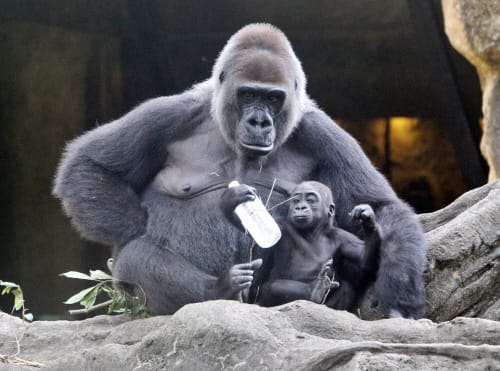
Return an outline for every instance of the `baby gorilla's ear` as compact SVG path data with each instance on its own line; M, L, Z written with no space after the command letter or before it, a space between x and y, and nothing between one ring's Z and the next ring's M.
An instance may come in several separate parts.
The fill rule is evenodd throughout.
M335 213L335 205L336 204L332 203L329 205L329 209L328 213L329 217L334 217Z

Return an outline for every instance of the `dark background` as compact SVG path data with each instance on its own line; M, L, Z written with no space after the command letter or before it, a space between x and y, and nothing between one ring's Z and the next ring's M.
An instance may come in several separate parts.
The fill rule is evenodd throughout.
M94 1L0 0L0 279L20 283L24 289L28 306L37 318L59 318L67 311L61 302L83 287L82 283L59 277L59 273L72 270L104 269L109 249L83 241L71 227L59 204L51 195L52 180L65 143L85 131L120 116L145 99L179 92L210 76L212 64L228 38L241 27L252 22L270 22L283 30L290 39L308 77L308 94L326 111L358 139L374 162L390 179L398 193L420 211L430 211L444 206L466 190L484 184L487 171L478 151L481 113L481 93L475 70L449 46L444 30L439 0L413 0L236 1L136 0ZM0 306L8 312L13 304L3 297Z

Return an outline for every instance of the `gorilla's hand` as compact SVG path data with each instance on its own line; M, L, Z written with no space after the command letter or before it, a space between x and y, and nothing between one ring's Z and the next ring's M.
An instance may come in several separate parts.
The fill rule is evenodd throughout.
M251 262L233 265L226 274L219 279L217 284L218 294L218 298L227 299L237 299L240 292L245 289L249 288L252 284L254 272L262 266L263 260L261 259L256 259Z
M353 220L358 221L362 224L365 229L375 229L375 214L371 206L367 204L361 204L354 207L350 214Z
M233 187L228 188L221 196L220 208L226 218L235 226L241 230L244 230L243 226L242 226L240 221L234 213L235 208L240 204L245 202L254 200L257 196L256 197L255 189L249 186L244 184L240 184L240 185Z

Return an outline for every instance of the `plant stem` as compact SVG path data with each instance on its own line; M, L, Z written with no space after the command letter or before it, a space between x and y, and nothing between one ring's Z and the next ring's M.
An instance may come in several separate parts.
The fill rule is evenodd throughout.
M87 309L88 308L83 309L71 310L69 310L69 314L72 315L83 314L87 314L104 307L108 306L113 303L113 299L106 301L92 306Z

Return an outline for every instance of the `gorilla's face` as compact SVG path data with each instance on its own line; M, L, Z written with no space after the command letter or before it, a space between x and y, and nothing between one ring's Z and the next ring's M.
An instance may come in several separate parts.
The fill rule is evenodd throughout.
M275 120L282 110L286 95L285 91L279 87L256 84L244 84L237 89L236 95L236 99L240 115L240 119L237 125L235 134L237 143L241 151L250 157L266 155L273 150L276 137L276 133Z
M213 68L212 80L214 84L211 107L211 113L225 140L237 153L253 158L267 155L285 142L298 124L304 110L307 98L305 91L306 80L300 64L284 34L270 25L257 24L245 27L232 37L222 51Z
M304 182L297 186L292 194L292 203L290 204L288 218L291 224L298 230L304 230L311 229L329 222L330 218L333 218L334 207L333 203L330 203L323 194L312 182Z

